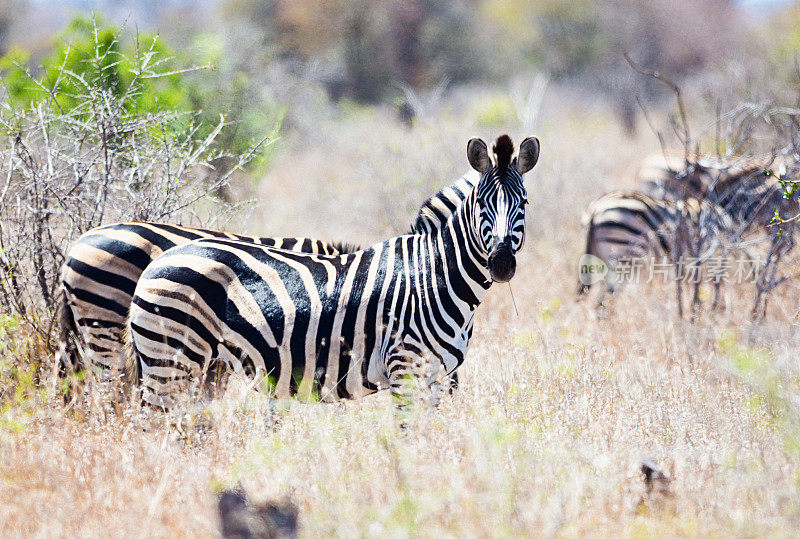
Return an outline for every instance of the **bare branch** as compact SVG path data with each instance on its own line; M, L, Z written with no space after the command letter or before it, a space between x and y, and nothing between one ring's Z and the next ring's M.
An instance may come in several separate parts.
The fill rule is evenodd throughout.
M623 55L628 64L636 71L641 74L651 77L665 84L675 93L683 130L683 134L682 141L684 145L685 155L685 159L688 164L689 160L689 148L690 134L685 107L679 86L666 77L658 71L645 69L636 64L630 57L627 52L623 52Z

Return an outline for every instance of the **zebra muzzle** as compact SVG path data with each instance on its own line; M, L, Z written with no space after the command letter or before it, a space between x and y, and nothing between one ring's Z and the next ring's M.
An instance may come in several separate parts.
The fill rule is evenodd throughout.
M506 282L511 280L515 274L516 266L515 256L510 246L510 241L507 239L498 243L491 252L488 259L488 267L491 277L494 282Z

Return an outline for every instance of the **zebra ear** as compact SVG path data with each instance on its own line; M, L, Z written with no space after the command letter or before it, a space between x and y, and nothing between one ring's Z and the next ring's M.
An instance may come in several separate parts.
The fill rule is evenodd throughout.
M520 144L517 162L517 167L520 174L524 174L531 170L534 167L538 160L540 151L540 145L539 140L535 137L528 137Z
M474 169L483 174L491 168L492 164L488 153L488 149L485 142L478 138L473 138L468 142L467 149L467 155L469 163Z

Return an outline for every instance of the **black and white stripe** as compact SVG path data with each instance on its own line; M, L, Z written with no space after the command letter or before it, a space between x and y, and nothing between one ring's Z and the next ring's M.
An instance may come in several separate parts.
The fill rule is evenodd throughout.
M160 223L142 222L128 222L97 227L83 234L69 251L61 275L62 291L59 308L60 327L58 361L61 375L88 368L111 375L125 366L121 337L135 286L144 268L154 259L168 249L196 239L220 237L302 252L331 255L353 252L359 248L349 244L324 242L307 238L255 237L214 230ZM421 206L411 232L429 232L442 226L479 179L479 174L469 172L430 198ZM454 374L452 385L457 385L457 378Z
M521 144L519 157L512 161L513 145L506 135L496 140L494 164L484 143L476 138L468 144L469 163L482 174L478 183L439 229L392 238L357 252L338 256L310 255L221 239L202 239L171 249L147 267L136 288L129 318L131 359L141 375L145 401L157 406L171 407L174 398L218 366L265 381L276 397L314 393L324 400L355 397L390 387L395 395L403 396L407 376L434 386L441 375L454 371L465 359L475 312L493 281L506 281L514 275L515 253L523 243L526 191L521 177L537 163L539 142L531 137Z
M739 233L762 230L771 222L776 210L785 216L793 216L797 214L797 196L785 197L781 179L789 180L789 162L784 158L764 157L722 168L714 169L707 166L705 170L710 179L708 191L705 198L708 202L718 205L726 211L737 226Z
M707 249L712 249L716 242L722 242L721 233L730 230L730 216L716 205L693 198L674 200L657 198L635 191L616 191L607 194L592 203L584 215L584 226L587 232L585 253L601 258L613 271L621 261L646 258L661 259L672 256L678 247L682 252L690 252L691 243L701 237ZM579 284L579 292L588 292L591 285ZM681 222L685 225L682 231L679 226ZM608 284L613 291L613 283Z
M224 238L296 251L329 255L357 250L352 246L303 238L268 238L248 236L219 231L161 223L130 222L101 226L88 231L79 238L68 253L61 275L61 286L59 362L61 374L89 368L111 375L123 369L125 362L122 346L122 336L136 283L147 265L168 249L201 238Z
M423 203L412 226L412 233L429 233L443 226L477 184L480 179L480 173L472 169L450 185L443 188Z
M762 228L771 222L776 209L782 213L795 215L797 207L796 198L784 198L784 189L779 180L786 177L789 170L787 159L773 156L753 156L746 158L707 158L687 160L669 156L651 156L645 159L636 176L639 183L637 190L652 197L673 200L689 198L699 199L718 206L726 212L741 232Z

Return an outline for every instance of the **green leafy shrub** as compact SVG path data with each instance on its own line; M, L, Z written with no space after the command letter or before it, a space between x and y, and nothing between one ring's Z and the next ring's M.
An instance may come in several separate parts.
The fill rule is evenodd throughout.
M182 89L183 71L170 66L172 55L166 46L153 35L145 34L136 35L132 43L122 44L123 34L115 25L103 25L101 20L77 16L55 37L53 49L41 59L40 66L30 65L30 54L22 48L14 48L0 60L4 83L10 102L23 107L33 105L50 99L60 110L91 114L91 110L80 109L84 103L81 98L88 86L94 84L116 98L124 98L125 111L145 113L166 109L181 108L186 102Z
M169 125L177 131L186 131L192 123L198 137L207 137L214 131L221 117L225 119L222 129L214 138L213 146L221 151L238 153L245 152L257 140L276 131L280 114L276 106L263 96L256 94L252 82L244 73L231 67L228 52L218 35L202 32L182 53L176 53L155 35L143 33L131 36L115 25L104 24L100 18L76 17L55 37L53 49L41 59L39 66L31 65L30 52L16 47L0 59L0 71L9 102L17 107L25 107L46 101L73 117L77 115L85 120L95 112L81 107L87 103L81 98L92 85L120 100L126 113L146 114L169 110L191 113L176 119Z
M111 221L142 220L185 222L210 226L241 206L220 201L215 195L226 187L232 175L252 161L253 157L267 145L268 136L241 152L223 152L216 143L228 124L217 116L215 123L205 122L200 115L177 106L189 100L179 87L183 73L171 68L155 37L145 46L134 46L130 56L120 44L121 35L78 20L69 27L80 37L91 29L91 43L76 39L44 60L40 74L30 74L17 64L4 78L15 85L0 103L0 160L5 166L0 182L0 301L0 312L18 317L24 327L49 349L61 267L71 242L88 229Z

